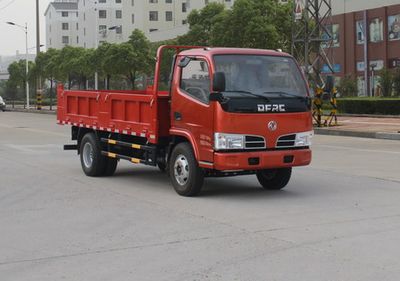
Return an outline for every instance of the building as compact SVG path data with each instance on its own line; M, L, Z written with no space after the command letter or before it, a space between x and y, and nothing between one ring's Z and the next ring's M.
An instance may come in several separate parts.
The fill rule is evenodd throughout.
M353 0L332 0L332 9L333 13L332 24L329 29L332 31L333 41L333 47L330 49L333 62L334 75L339 79L349 74L358 80L359 96L372 95L377 92L377 88L379 76L379 71L385 68L391 68L400 67L400 5L399 0L371 0L367 1ZM323 72L328 70L325 65Z
M67 45L78 46L89 48L94 48L103 42L119 43L127 41L133 30L138 29L144 32L151 41L160 41L175 38L180 35L185 34L188 30L187 17L193 9L200 9L210 2L217 2L222 3L229 7L233 6L234 0L59 0L49 4L45 14L46 18L46 22L47 48L61 48Z
M74 1L61 0L54 2L49 4L45 12L46 24L46 47L60 49L67 45L76 46L80 46L78 31L79 30L78 17L78 7L77 0Z

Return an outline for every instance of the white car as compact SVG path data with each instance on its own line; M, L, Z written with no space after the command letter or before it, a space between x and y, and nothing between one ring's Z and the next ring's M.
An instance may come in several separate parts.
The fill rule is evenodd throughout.
M2 97L0 95L0 111L1 109L4 113L6 106L6 105Z

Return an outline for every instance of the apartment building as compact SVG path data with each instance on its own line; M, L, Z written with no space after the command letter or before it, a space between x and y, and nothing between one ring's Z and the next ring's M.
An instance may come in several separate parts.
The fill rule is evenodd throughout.
M46 47L60 49L67 45L75 46L79 46L79 42L78 31L79 27L78 20L78 5L76 1L70 1L64 0L62 1L56 1L49 4L45 12L46 24Z
M332 23L330 27L334 41L332 48L328 50L332 58L333 63L334 75L338 80L346 75L350 75L356 78L358 82L359 96L374 95L377 91L379 76L379 71L385 68L393 69L400 66L400 0L371 0L367 1L353 0L332 0L332 9L333 12ZM322 70L328 72L329 69L325 66Z
M187 32L188 30L187 17L193 9L200 9L211 2L217 2L222 3L229 7L233 6L234 0L58 0L49 4L45 14L46 20L47 48L61 48L66 45L79 46L87 48L93 48L104 42L120 43L128 40L131 34L134 29L139 29L143 31L151 41L159 41L174 38Z

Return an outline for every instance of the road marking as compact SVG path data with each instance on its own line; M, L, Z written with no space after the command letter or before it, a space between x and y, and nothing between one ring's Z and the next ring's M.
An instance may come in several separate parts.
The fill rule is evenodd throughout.
M12 126L0 123L0 127L11 129L25 130L26 131L37 133L42 133L52 135L65 137L66 135L61 133L57 133L49 131L37 129L25 127L20 127Z
M62 151L62 147L63 146L54 144L36 145L23 145L9 144L5 144L3 145L16 152L27 154L40 154L51 153L51 152L54 148L58 148L58 150Z
M337 149L343 149L348 150L365 152L378 153L395 154L396 154L400 155L400 152L396 151L375 150L369 149L362 149L354 147L350 147L331 145L314 145L314 147L323 147Z
M387 126L392 125L396 126L394 125L400 126L400 123L386 123L372 122L360 121L344 120L340 120L339 123L341 122L343 123L360 124L377 125L385 125Z

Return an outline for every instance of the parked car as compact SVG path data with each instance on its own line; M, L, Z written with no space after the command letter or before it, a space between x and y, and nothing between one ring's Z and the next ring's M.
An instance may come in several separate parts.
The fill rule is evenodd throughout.
M0 95L0 111L1 109L4 113L6 106L6 105L2 97Z

